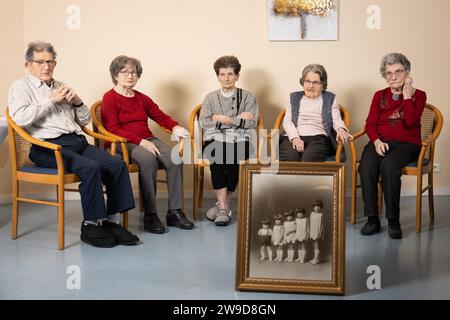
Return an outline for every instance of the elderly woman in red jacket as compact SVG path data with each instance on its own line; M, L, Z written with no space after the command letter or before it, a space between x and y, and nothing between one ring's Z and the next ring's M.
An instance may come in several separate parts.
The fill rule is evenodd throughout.
M375 93L366 122L365 128L370 141L365 147L361 159L359 168L364 204L364 215L368 217L367 223L361 229L362 235L371 235L380 231L380 221L378 216L377 193L377 183L380 176L386 207L386 216L388 220L388 233L390 237L398 239L402 237L402 232L399 220L400 209L401 169L409 163L417 160L421 145L421 117L426 101L426 93L413 87L413 82L410 74L411 66L410 61L401 53L391 53L382 58L380 73L386 79L388 87Z
M110 73L115 87L104 94L102 104L102 116L103 124L108 131L126 138L128 151L132 160L140 166L139 177L145 212L144 217L144 229L152 233L165 233L165 228L157 216L156 199L156 175L159 168L165 168L168 182L168 192L169 200L166 220L167 226L176 226L183 229L193 229L193 223L187 219L182 210L183 205L182 192L182 164L177 164L172 161L170 148L153 135L148 126L148 119L152 120L161 126L173 132L173 136L177 140L188 136L188 131L182 127L173 119L162 111L152 99L139 91L133 89L140 77L143 70L139 60L125 56L118 56L111 62Z

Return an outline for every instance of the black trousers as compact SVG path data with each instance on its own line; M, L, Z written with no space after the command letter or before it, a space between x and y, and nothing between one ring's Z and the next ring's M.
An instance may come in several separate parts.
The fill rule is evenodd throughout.
M109 215L129 210L135 207L133 195L128 171L124 161L117 157L113 157L103 150L88 144L84 135L70 134L65 134L53 139L47 139L46 141L63 146L62 154L65 170L78 175L81 181L79 188L84 218L86 220L96 220L105 218ZM30 149L29 158L39 167L53 168L57 167L54 151L34 145ZM107 201L107 205L105 206L102 188L102 183L106 185Z
M293 144L292 143L287 136L282 137L280 142L279 149L279 157L280 161L293 161L316 162L322 162L326 160L333 152L333 148L330 139L325 135L318 135L314 136L304 136L300 137L304 142L304 152L299 152L293 148Z
M417 160L420 150L419 146L409 143L397 141L386 141L389 146L389 151L383 156L378 155L375 150L374 144L370 142L365 147L362 154L358 170L360 174L362 193L364 204L364 215L368 217L378 216L378 204L377 200L378 188L378 181L381 174L381 182L386 209L386 217L389 219L398 219L400 212L400 197L402 168L409 163Z
M239 161L246 160L249 158L250 150L250 145L248 141L245 141L233 143L227 143L213 140L211 141L206 141L204 147L204 157L210 161L211 178L214 190L222 189L226 187L229 192L234 192L238 183L239 175Z

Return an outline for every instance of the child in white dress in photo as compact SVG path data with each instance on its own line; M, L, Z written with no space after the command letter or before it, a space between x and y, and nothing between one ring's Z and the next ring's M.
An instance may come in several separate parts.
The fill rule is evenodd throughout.
M310 237L313 241L314 247L314 258L310 261L312 264L316 264L320 262L319 260L320 248L320 241L323 236L323 215L322 211L323 207L323 202L320 200L316 200L313 204L313 210L310 215Z
M268 256L268 260L272 262L273 254L271 246L273 234L273 232L270 228L269 224L269 220L264 220L261 222L262 226L258 231L258 234L260 241L261 246L260 251L260 260L262 260L267 259L265 253L267 249Z
M283 219L282 215L276 215L274 218L274 222L273 233L272 242L273 244L276 248L276 256L275 261L277 261L281 262L282 260L283 254L284 236L284 232Z
M298 208L295 210L296 216L295 220L296 224L296 239L298 243L298 258L294 261L304 263L306 254L306 244L309 237L309 220L305 214L305 208Z
M287 245L288 245L287 252L287 258L283 260L289 262L294 262L294 253L295 255L294 245L296 241L296 223L294 219L294 212L289 210L284 213L285 220L284 223L284 240Z

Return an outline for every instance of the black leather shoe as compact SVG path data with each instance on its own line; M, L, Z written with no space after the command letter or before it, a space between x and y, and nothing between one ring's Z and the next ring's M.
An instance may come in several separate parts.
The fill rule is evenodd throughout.
M187 219L185 215L182 211L181 209L173 209L167 211L166 220L167 225L170 226L174 226L178 227L182 229L192 229L194 225L191 221Z
M115 241L117 245L134 245L138 243L140 241L138 237L130 232L126 229L120 225L116 223L107 221L102 222L102 228L106 231L111 234Z
M152 233L158 234L162 234L166 231L164 226L157 215L158 214L144 214L144 229L149 232Z
M114 239L111 234L110 234L101 227L102 226L85 223L83 222L81 226L81 232L80 239L84 242L96 247L104 248L108 248L116 246L116 243Z
M376 233L380 232L381 228L380 224L381 223L377 222L368 221L361 229L360 231L362 235L366 235L366 236L375 234Z
M394 225L396 226L389 225L388 228L388 233L391 238L396 239L401 239L402 237L402 231L400 225Z

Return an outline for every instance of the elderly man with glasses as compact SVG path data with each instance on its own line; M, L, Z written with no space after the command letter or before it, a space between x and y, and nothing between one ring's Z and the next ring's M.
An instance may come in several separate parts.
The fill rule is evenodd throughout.
M56 65L56 53L51 43L39 42L34 42L29 44L25 57L25 65L30 74L12 84L9 94L9 112L12 119L34 137L62 146L62 153L65 171L76 173L81 179L79 187L84 220L81 226L81 240L94 246L101 247L112 247L118 244L131 245L138 243L140 239L119 225L120 214L135 207L128 171L124 162L118 157L113 157L104 151L89 144L82 133L81 126L86 126L91 120L89 109L73 89L64 83L53 79L53 72ZM56 168L56 161L52 151L39 146L33 145L30 150L29 158L39 167ZM101 183L105 184L108 197L107 206L105 206Z

